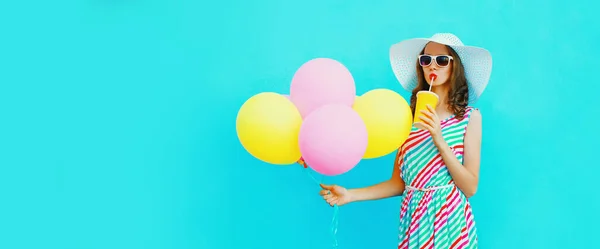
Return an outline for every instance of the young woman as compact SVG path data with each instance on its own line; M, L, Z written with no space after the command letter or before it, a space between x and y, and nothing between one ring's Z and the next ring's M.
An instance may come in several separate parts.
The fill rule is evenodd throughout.
M372 186L354 189L349 189L336 185L323 185L320 194L331 205L342 205L359 201L374 200L403 195L400 209L399 248L476 248L478 239L476 227L468 198L476 193L479 179L480 153L482 130L482 118L480 112L468 104L477 100L487 84L491 73L491 54L483 48L466 46L454 35L445 33L435 35L428 39L412 39L401 42L392 46L390 56L393 70L396 76L405 89L412 92L410 103L414 115L420 115L423 121L417 129L414 125L407 140L398 150L394 164L391 179ZM431 90L439 96L439 102L435 110L431 106L420 113L414 113L418 91L428 91L431 83Z

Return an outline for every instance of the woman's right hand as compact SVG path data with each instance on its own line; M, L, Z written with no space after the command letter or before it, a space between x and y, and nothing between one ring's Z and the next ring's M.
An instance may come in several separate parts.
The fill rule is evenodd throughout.
M319 193L327 202L330 206L336 205L341 206L351 202L352 198L351 199L351 194L346 188L336 185L328 185L320 184L320 186L324 189L319 192Z

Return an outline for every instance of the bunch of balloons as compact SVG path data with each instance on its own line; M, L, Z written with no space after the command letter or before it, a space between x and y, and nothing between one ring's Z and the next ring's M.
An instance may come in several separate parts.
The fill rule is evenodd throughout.
M239 110L236 122L237 135L244 149L258 159L271 164L280 165L290 165L302 159L312 169L324 175L331 176L343 174L355 167L363 159L370 159L384 156L398 149L408 137L412 126L412 114L407 101L394 91L386 89L377 89L369 91L361 96L356 96L356 88L353 76L345 66L335 60L327 58L317 58L304 63L296 72L291 83L289 96L271 92L263 92L253 96L244 103Z

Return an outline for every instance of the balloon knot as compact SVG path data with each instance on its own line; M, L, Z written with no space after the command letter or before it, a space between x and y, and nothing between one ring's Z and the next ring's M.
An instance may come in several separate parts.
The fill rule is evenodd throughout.
M307 166L305 162L304 163L303 159L301 159L296 162L301 165L302 166L304 167L302 168L307 168Z

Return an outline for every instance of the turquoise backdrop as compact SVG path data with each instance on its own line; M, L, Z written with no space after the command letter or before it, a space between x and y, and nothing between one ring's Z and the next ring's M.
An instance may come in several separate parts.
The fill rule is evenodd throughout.
M2 1L0 14L0 248L73 249L230 249L281 249L331 248L329 225L333 210L317 195L319 188L299 166L284 167L265 164L250 156L240 145L235 134L235 118L239 107L252 95L266 91L288 93L292 75L301 64L318 56L339 60L353 73L359 95L375 88L390 88L409 98L396 80L389 65L388 49L392 44L411 37L428 37L437 32L455 32L466 44L488 47L495 61L490 83L477 106L481 109L484 123L480 189L472 201L482 248L590 248L586 241L593 242L598 230L600 203L596 189L600 167L597 157L598 131L598 61L599 20L592 1L444 1L256 0L252 1L128 0L76 0L67 1ZM396 248L400 197L380 201L357 203L339 208L338 249ZM392 171L393 154L379 159L364 161L347 174L322 180L350 187L371 185L388 178Z

